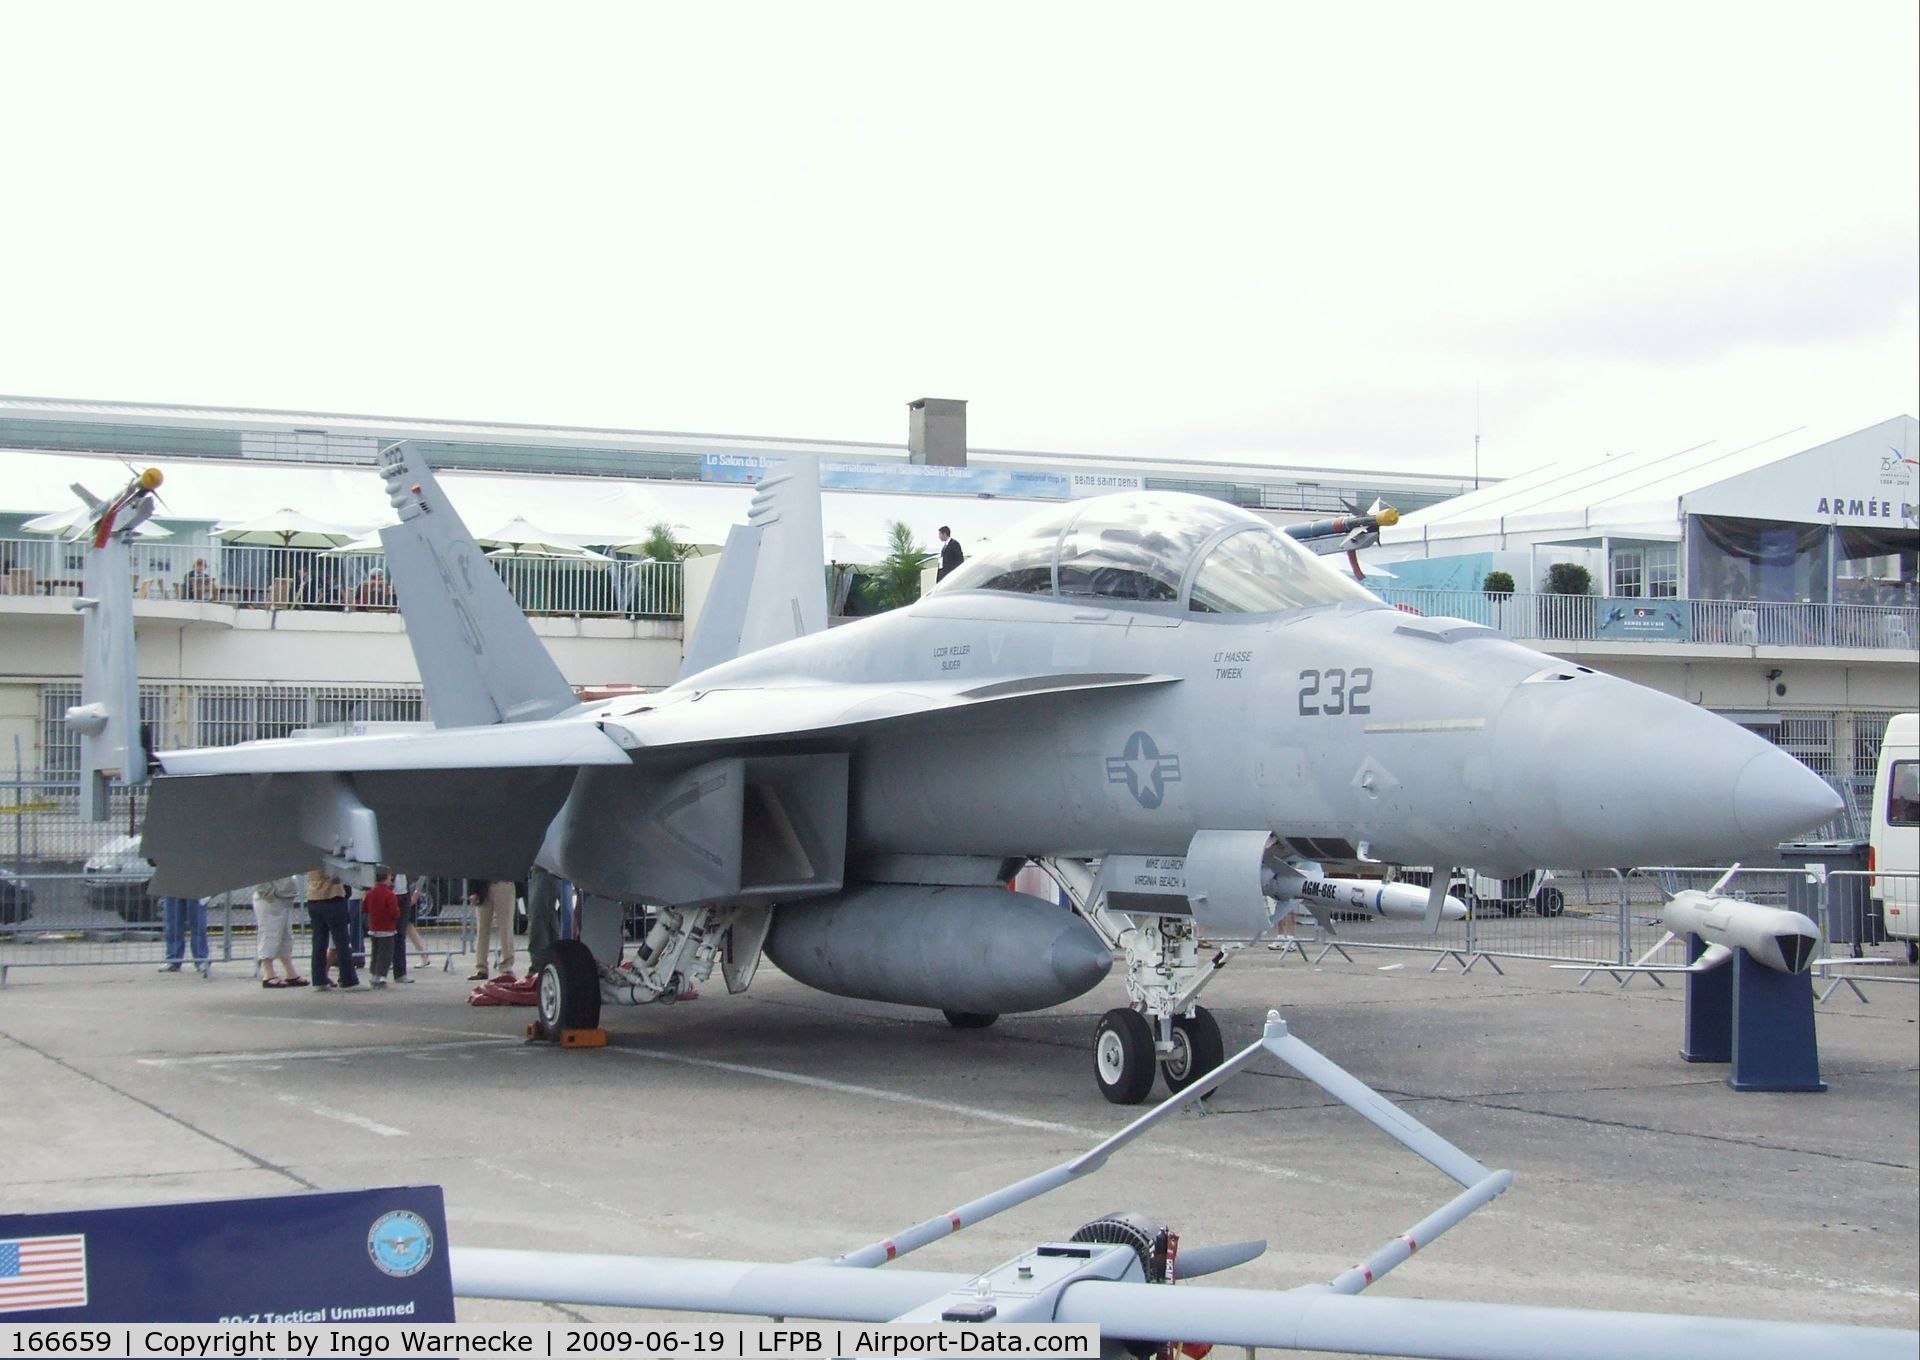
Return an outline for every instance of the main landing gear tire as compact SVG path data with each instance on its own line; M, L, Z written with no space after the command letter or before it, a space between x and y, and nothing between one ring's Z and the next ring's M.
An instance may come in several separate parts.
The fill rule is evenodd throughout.
M955 1029L966 1030L984 1029L993 1025L1000 1016L993 1013L980 1013L943 1009L942 1013L949 1025Z
M1209 1010L1196 1006L1192 1016L1175 1016L1172 1021L1172 1047L1160 1062L1161 1074L1169 1091L1178 1094L1220 1066L1225 1057L1221 1029Z
M1153 1029L1144 1015L1125 1007L1109 1010L1098 1025L1094 1047L1095 1078L1104 1097L1113 1104L1136 1105L1145 1100L1153 1085L1156 1066Z
M592 1029L598 1027L601 1003L598 969L589 947L577 940L560 940L553 944L540 977L537 999L537 1018L542 1037L557 1043L563 1031Z

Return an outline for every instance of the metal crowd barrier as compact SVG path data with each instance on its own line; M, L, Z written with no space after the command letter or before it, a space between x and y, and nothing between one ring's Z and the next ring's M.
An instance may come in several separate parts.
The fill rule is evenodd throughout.
M1467 871L1454 896L1469 894L1467 919L1442 922L1438 932L1429 936L1418 921L1336 916L1330 933L1303 910L1296 914L1297 928L1308 930L1299 940L1314 961L1350 948L1437 954L1430 972L1453 960L1468 972L1483 960L1498 972L1501 958L1601 965L1618 962L1642 939L1651 944L1640 909L1660 901L1652 884L1635 885L1617 871L1548 870L1499 881Z
M1817 870L1809 869L1805 874L1816 896L1826 949L1813 968L1829 983L1817 998L1824 1002L1845 986L1863 1005L1870 1000L1858 984L1862 981L1920 986L1920 975L1897 970L1904 959L1866 952L1868 945L1897 943L1911 959L1913 947L1906 938L1884 935L1884 920L1876 921L1871 911L1873 888L1879 881L1894 880L1920 887L1920 871Z
M1493 882L1467 871L1464 878L1475 889L1466 920L1445 922L1430 936L1417 921L1336 917L1330 932L1303 910L1296 911L1295 932L1270 946L1318 963L1335 954L1351 961L1350 949L1433 955L1429 973L1456 962L1464 975L1483 961L1499 972L1501 959L1588 965L1582 984L1605 972L1625 987L1641 974L1623 971L1631 964L1686 965L1685 941L1666 941L1661 909L1670 893L1711 888L1728 874L1728 866L1642 866L1625 872L1549 870L1499 884L1498 894L1481 892ZM1825 944L1813 966L1829 983L1817 998L1824 1002L1844 986L1866 1002L1858 981L1920 984L1920 977L1902 970L1900 957L1868 953L1874 920L1867 903L1871 879L1920 879L1920 875L1852 870L1823 871L1816 867L1741 868L1720 890L1729 896L1803 912L1820 926ZM1656 985L1666 985L1657 974L1647 974Z
M167 962L162 903L135 889L113 898L127 914L88 895L86 874L70 872L9 873L0 882L0 987L6 987L11 969L33 967L164 966ZM251 889L239 889L207 900L208 963L215 968L244 962L258 976ZM476 933L474 909L462 900L441 905L419 928L428 946L424 956L449 973L456 959L473 953ZM303 901L293 916L295 964L304 973L310 953L309 927ZM185 969L196 965L189 938L183 951ZM409 964L423 953L409 946Z

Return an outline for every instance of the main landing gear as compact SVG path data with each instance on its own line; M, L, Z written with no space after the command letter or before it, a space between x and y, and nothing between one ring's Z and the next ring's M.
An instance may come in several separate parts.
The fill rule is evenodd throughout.
M565 1031L598 1028L601 1003L599 969L589 948L579 940L563 939L553 943L541 974L537 994L537 1026L540 1037L550 1042L560 1042Z

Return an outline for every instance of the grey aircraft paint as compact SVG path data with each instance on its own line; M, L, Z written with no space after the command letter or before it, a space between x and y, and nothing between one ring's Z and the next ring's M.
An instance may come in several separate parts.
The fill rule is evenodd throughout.
M1784 839L1834 816L1839 799L1805 766L1735 725L1683 702L1525 648L1479 625L1392 610L1256 516L1204 497L1131 493L1056 506L976 553L927 599L876 619L825 631L816 482L804 464L764 483L689 655L702 668L661 693L571 706L529 625L486 578L455 590L434 563L474 561L470 540L419 455L402 445L381 458L403 524L385 533L432 710L471 716L433 733L270 742L162 755L144 838L157 892L206 893L324 863L350 874L381 858L426 874L520 877L534 859L591 893L581 938L542 993L542 1023L577 1024L601 1002L674 998L724 965L729 987L747 986L763 944L829 991L940 1008L984 1024L995 1010L1059 1004L1097 982L1096 947L1079 934L1054 968L1051 923L979 895L1031 858L1052 872L1104 949L1125 954L1130 1007L1108 1013L1096 1041L1096 1074L1108 1099L1137 1103L1151 1086L1155 1059L1174 1089L1220 1058L1220 1031L1194 997L1227 956L1202 957L1198 942L1248 940L1271 928L1282 894L1344 862L1474 866L1484 872L1715 861ZM1099 865L1163 857L1176 891L1124 906L1107 897ZM651 903L655 922L622 968L620 902ZM1439 873L1424 914L1431 930L1449 908Z

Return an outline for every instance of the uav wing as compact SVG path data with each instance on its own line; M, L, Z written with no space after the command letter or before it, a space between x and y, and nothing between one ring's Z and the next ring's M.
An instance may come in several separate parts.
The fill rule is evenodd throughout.
M1911 1358L1915 1335L1905 1331L1735 1319L1360 1296L1368 1285L1506 1189L1512 1173L1487 1168L1288 1032L1275 1013L1261 1040L1084 1154L825 1264L682 1260L456 1247L450 1252L454 1290L460 1296L866 1322L921 1318L944 1299L993 1299L1002 1321L1096 1324L1104 1338L1165 1347L1175 1343L1391 1355L1519 1360L1545 1356L1606 1360L1624 1354L1684 1355L1701 1360L1800 1360L1808 1354ZM1111 1153L1264 1054L1280 1059L1469 1189L1327 1285L1272 1291L1158 1284L1098 1277L1091 1247L1086 1272L1056 1283L1011 1281L1000 1271L961 1275L876 1266L1098 1169ZM1252 1259L1260 1243L1195 1252L1191 1275Z

